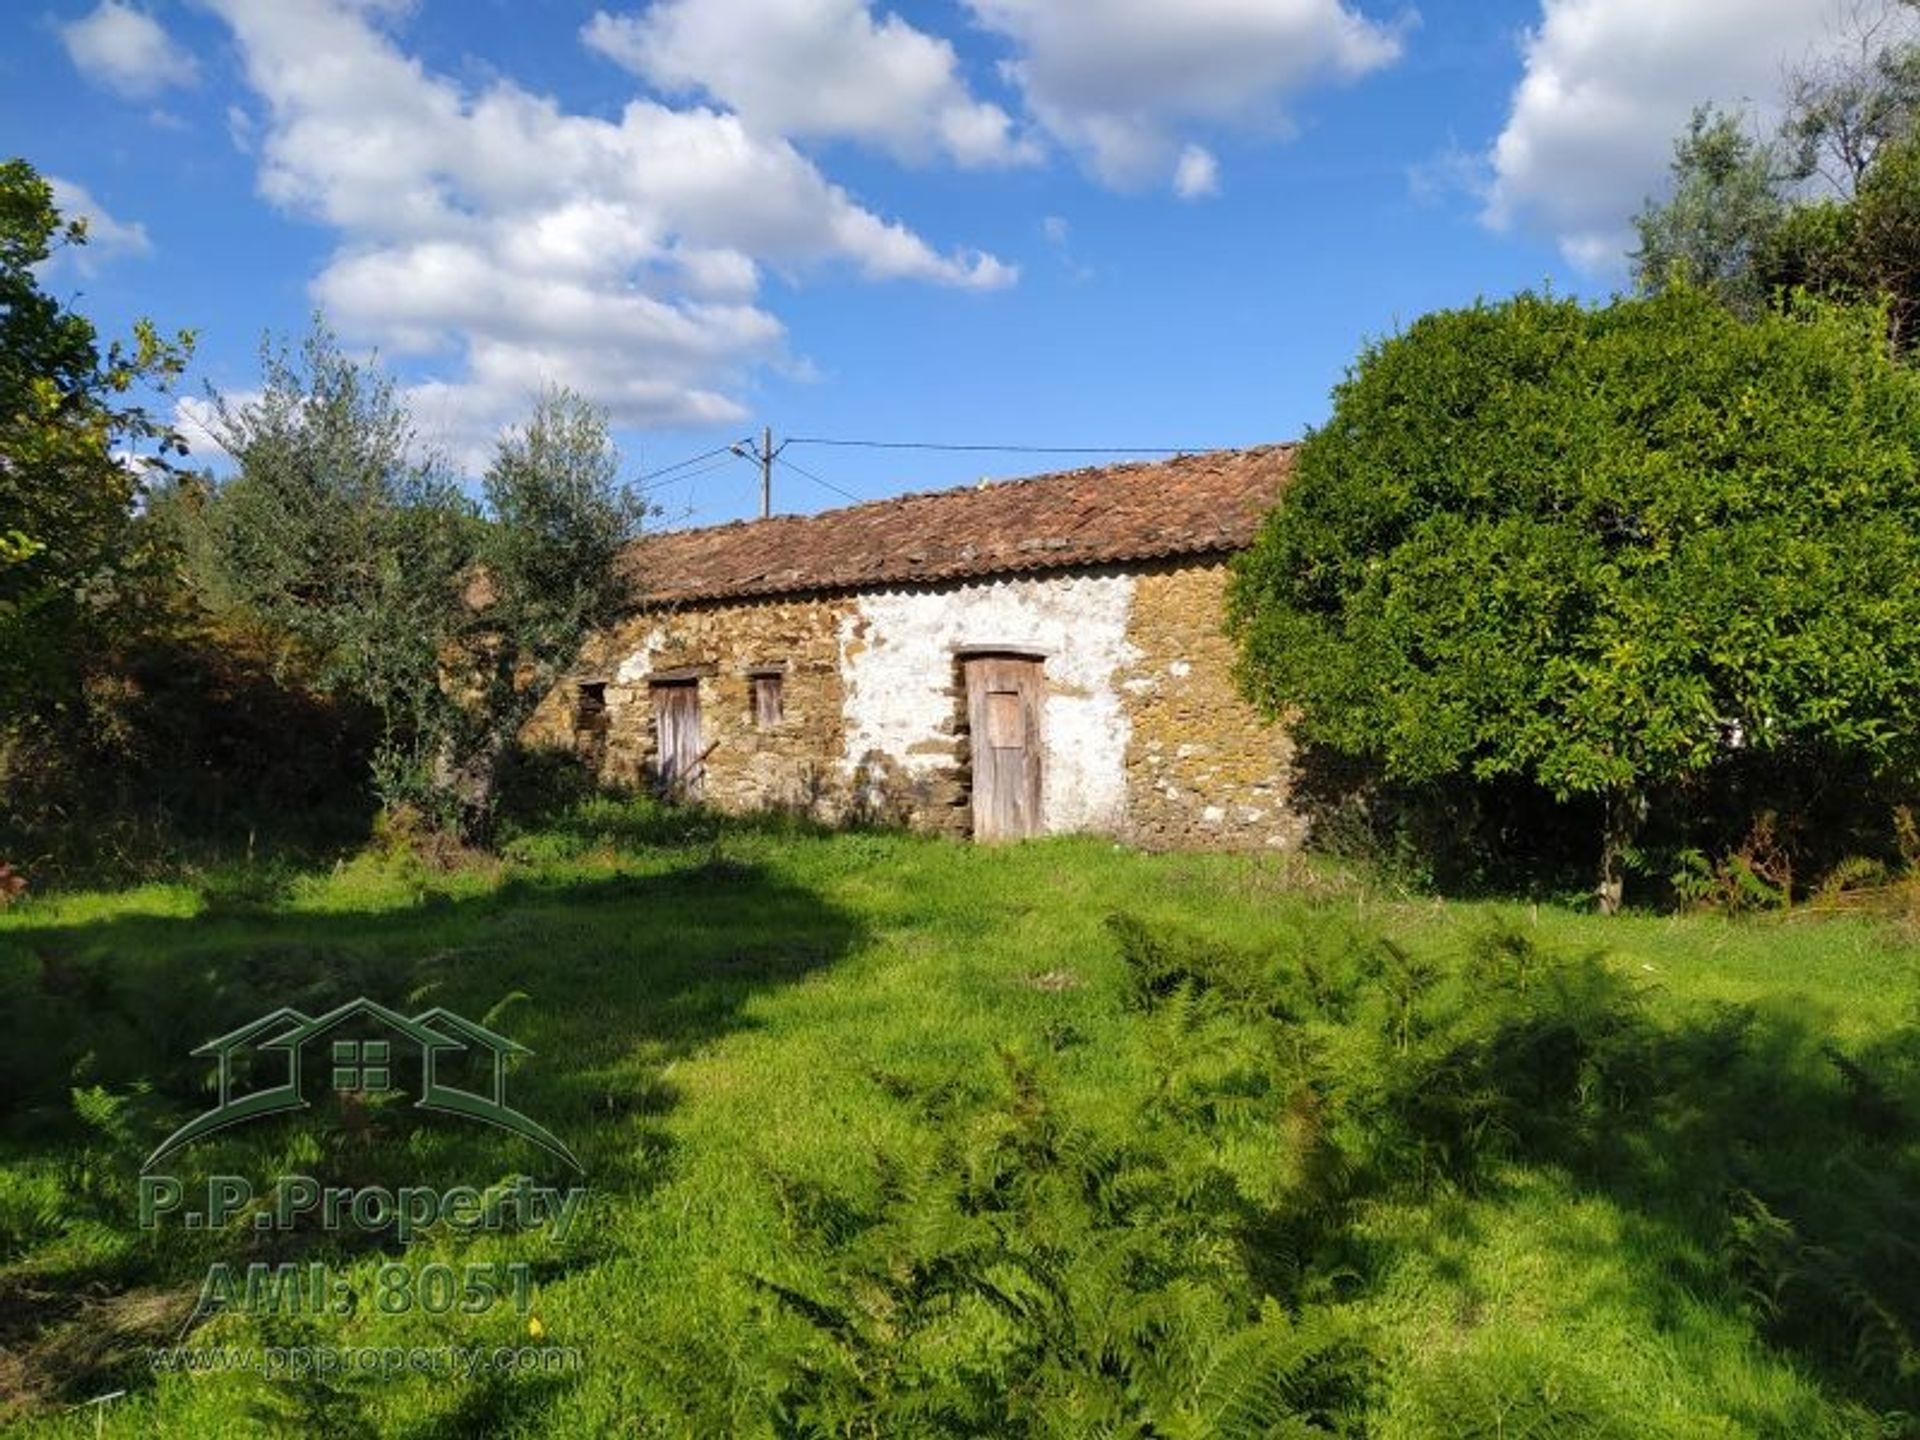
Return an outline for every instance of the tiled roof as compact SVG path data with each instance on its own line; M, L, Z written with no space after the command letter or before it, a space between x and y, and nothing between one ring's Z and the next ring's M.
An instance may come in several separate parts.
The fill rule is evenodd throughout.
M801 517L783 517L652 535L630 548L624 562L645 602L664 603L847 590L1233 551L1246 547L1291 469L1292 447L1279 445L1185 456L1164 462L1119 465L912 495Z

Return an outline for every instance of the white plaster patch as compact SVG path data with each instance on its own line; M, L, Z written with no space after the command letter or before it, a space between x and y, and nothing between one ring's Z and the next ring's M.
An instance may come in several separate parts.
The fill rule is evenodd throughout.
M621 662L616 673L616 679L619 684L630 685L644 681L651 675L654 658L667 642L665 629L657 627L648 633L641 643L641 648L631 654Z
M1126 814L1125 758L1131 728L1117 688L1118 676L1138 663L1140 654L1126 638L1135 585L1133 577L1074 575L981 582L933 591L864 594L840 628L846 699L844 769L849 776L876 753L907 774L926 774L950 762L924 748L952 734L960 705L954 693L956 652L968 648L1002 647L1043 652L1045 681L1042 825L1049 833L1122 829Z

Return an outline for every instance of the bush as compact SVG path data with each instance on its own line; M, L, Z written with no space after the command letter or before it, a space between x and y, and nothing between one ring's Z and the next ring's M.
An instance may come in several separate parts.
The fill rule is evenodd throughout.
M1828 753L1877 776L1909 770L1920 711L1920 377L1889 357L1876 313L1821 308L1742 321L1704 294L1683 289L1592 309L1539 295L1428 316L1366 352L1336 393L1333 418L1300 447L1292 485L1236 568L1229 603L1246 694L1310 741L1375 764L1395 784L1520 781L1562 800L1588 796L1601 840L1599 896L1612 909L1651 802L1747 754Z

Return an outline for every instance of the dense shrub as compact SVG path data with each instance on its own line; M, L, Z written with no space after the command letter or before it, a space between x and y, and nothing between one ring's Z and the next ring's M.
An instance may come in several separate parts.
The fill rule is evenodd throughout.
M1920 703L1920 379L1890 357L1874 313L1819 309L1742 321L1703 293L1679 289L1596 308L1536 295L1428 316L1366 351L1335 395L1334 416L1300 448L1293 484L1237 567L1229 605L1247 694L1316 744L1375 763L1395 783L1518 780L1558 797L1595 801L1603 904L1614 905L1649 803L1742 754L1823 748L1880 774L1909 768Z
M302 684L299 666L256 634L181 624L145 638L139 647L105 658L86 691L87 706L56 723L27 719L0 741L0 854L23 865L37 888L147 878L188 868L284 854L311 857L364 839L372 804L364 779L372 732L364 713Z

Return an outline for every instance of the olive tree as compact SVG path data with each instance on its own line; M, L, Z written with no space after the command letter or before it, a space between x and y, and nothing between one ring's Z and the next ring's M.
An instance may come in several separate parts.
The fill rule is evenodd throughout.
M589 630L611 618L624 596L614 558L637 531L642 508L621 483L604 415L564 390L542 396L527 424L501 438L478 505L441 457L418 443L405 401L376 367L347 357L318 325L298 353L268 352L264 390L257 399L219 403L219 439L239 466L206 509L211 562L200 586L209 603L249 612L280 633L330 688L366 704L380 720L373 787L385 806L412 805L479 838L489 829L497 770L533 706L574 659Z
M216 398L216 437L238 466L206 512L215 560L201 587L212 604L230 603L282 635L326 688L365 704L378 719L374 787L383 804L420 803L432 796L432 766L454 713L441 681L444 659L457 637L459 576L473 550L477 513L439 457L417 445L409 413L388 378L342 353L331 334L317 324L298 351L270 350L263 354L264 384L258 397L240 401Z
M1704 288L1747 316L1801 291L1846 303L1885 303L1889 337L1898 349L1911 351L1920 310L1920 28L1916 28L1920 0L1855 0L1840 12L1828 45L1786 75L1783 122L1773 139L1752 131L1740 115L1702 106L1675 144L1666 196L1648 201L1633 221L1640 241L1632 257L1636 289L1647 295L1676 284Z
M617 617L629 599L619 554L638 534L647 508L619 479L620 458L601 410L566 389L550 389L539 398L527 423L502 435L482 484L488 523L480 531L464 653L462 718L442 756L441 779L457 794L470 830L484 831L490 821L500 763L532 712L576 659L588 634Z
M1758 262L1788 213L1788 172L1776 147L1748 132L1738 116L1705 106L1694 113L1687 131L1676 141L1671 166L1672 191L1662 203L1649 202L1634 220L1639 242L1632 258L1637 287L1645 294L1678 284L1710 289L1733 308L1751 314L1766 304L1771 290Z
M1300 449L1294 481L1234 573L1229 610L1245 693L1315 742L1374 761L1393 779L1524 777L1560 798L1603 797L1596 894L1605 910L1621 904L1624 862L1653 790L1721 763L1734 749L1813 742L1901 765L1920 726L1920 380L1889 357L1877 312L1807 307L1742 321L1706 294L1685 288L1596 308L1538 294L1431 315L1366 351L1336 393L1332 416Z

